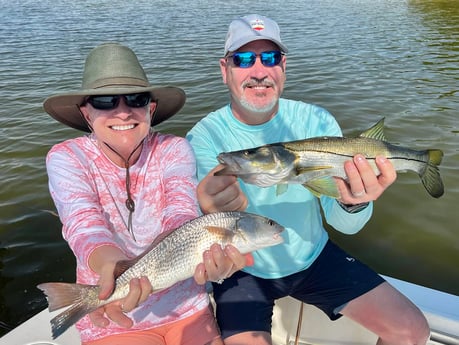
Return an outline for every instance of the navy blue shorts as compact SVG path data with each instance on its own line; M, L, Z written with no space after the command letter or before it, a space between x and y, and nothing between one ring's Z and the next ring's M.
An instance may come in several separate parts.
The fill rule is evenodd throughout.
M237 272L221 284L213 284L214 298L217 304L216 313L217 319L223 338L239 333L249 331L263 331L271 333L271 326L274 301L285 296L291 296L306 303L316 306L326 313L331 320L336 320L342 315L338 313L346 303L367 292L384 282L383 278L370 268L348 254L329 240L320 255L308 269L279 279L265 279L256 277L241 271Z

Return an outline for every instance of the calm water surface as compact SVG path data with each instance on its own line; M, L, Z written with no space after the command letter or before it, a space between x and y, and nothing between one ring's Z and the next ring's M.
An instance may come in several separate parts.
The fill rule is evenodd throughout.
M445 154L441 169L446 191L441 199L430 198L414 173L400 174L398 180L376 203L374 216L366 228L357 235L345 236L331 231L332 237L379 272L459 295L459 239L457 202L459 198L459 127L458 123L459 93L459 0L420 0L416 1L384 0L274 0L246 5L225 1L174 0L156 1L89 0L85 1L52 0L11 2L0 0L0 160L0 323L3 333L45 307L45 298L34 286L43 281L74 281L74 257L61 236L60 224L48 193L44 159L52 144L81 134L54 121L42 109L42 101L50 94L79 89L84 60L90 49L104 41L118 41L135 49L153 85L181 85L188 94L187 104L179 114L157 128L183 136L192 125L207 113L229 101L227 92L221 81L218 64L228 24L236 16L258 11L279 21L285 44L289 47L286 90L284 96L321 105L336 115L346 135L356 135L384 116L386 120L386 136L391 142L416 149L440 148Z

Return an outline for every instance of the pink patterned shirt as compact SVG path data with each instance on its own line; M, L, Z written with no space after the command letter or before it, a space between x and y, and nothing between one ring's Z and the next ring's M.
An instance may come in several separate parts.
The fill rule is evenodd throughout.
M129 169L131 182L131 194L136 206L132 221L136 242L128 231L127 224L129 213L125 205L127 196L125 184L127 170L112 163L99 148L96 139L91 135L68 140L53 147L47 155L47 169L49 180L49 188L63 225L63 236L76 256L77 266L77 283L97 284L99 276L88 267L88 259L93 250L102 245L112 245L119 248L132 258L142 253L159 234L176 228L186 221L198 216L198 208L195 193L196 184L195 173L195 161L192 149L185 138L152 132L146 137L139 160ZM152 295L146 302L128 314L134 321L134 326L130 329L125 329L112 322L108 328L100 328L93 326L87 315L76 324L83 341L89 341L114 334L157 327L190 316L206 307L209 302L204 286L197 285L192 277L168 289Z

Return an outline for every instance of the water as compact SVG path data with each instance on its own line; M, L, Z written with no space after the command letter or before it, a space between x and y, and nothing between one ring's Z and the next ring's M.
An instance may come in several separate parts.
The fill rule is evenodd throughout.
M185 0L154 1L92 0L83 1L53 0L11 2L0 0L0 98L2 102L0 118L1 193L0 198L0 322L1 334L44 308L46 303L36 284L46 281L74 281L74 257L61 236L60 225L48 192L44 158L52 144L82 134L56 122L41 109L42 100L51 94L79 89L84 60L90 49L105 41L118 41L134 49L154 85L178 85L186 90L188 99L184 109L176 116L157 128L183 136L200 117L228 102L228 94L221 80L218 61L223 52L223 43L229 21L236 16L258 11L279 21L285 43L289 48L285 96L324 106L336 116L346 134L354 135L367 128L382 117L386 117L386 136L391 142L416 149L439 148L445 152L441 170L446 192L439 200L429 197L415 174L400 174L398 180L375 204L375 215L365 229L355 236L340 235L331 230L332 237L379 272L454 294L459 295L459 249L457 201L459 196L459 129L457 117L459 85L459 0L380 1L360 0L272 0L268 3Z

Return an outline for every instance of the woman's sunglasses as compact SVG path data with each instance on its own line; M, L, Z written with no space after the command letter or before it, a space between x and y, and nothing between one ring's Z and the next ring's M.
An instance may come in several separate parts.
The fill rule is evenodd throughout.
M233 64L238 67L245 68L252 67L255 63L257 56L260 56L261 63L267 67L272 67L278 65L281 61L283 53L280 51L268 51L258 54L251 52L236 52L228 56L228 58L232 58Z
M123 95L111 95L89 96L86 102L92 105L95 109L102 110L111 110L117 108L119 104L121 97L123 97L127 106L134 108L140 108L146 106L150 102L151 98L151 94L147 92L145 93L139 93Z

